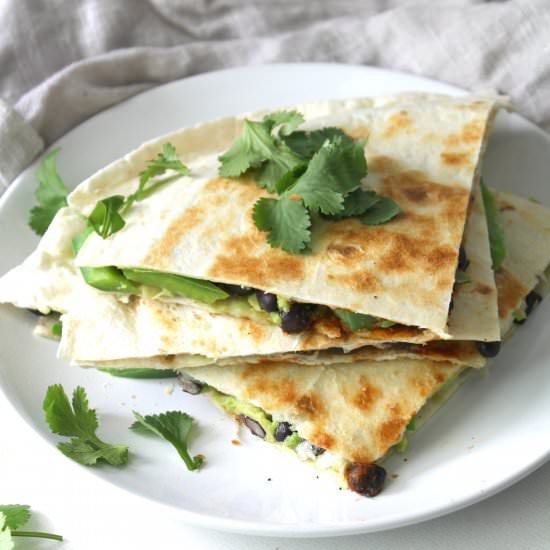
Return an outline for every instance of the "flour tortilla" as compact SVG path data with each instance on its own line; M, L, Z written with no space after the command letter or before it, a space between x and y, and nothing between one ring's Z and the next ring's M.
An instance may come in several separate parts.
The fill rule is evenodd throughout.
M212 366L183 369L184 374L238 400L258 406L279 422L288 422L300 436L316 446L327 449L328 457L316 461L318 466L335 470L344 485L348 483L346 473L353 462L368 464L381 459L401 440L409 423L419 412L422 417L425 403L444 385L456 388L458 377L465 369L461 365L436 361L401 358L382 361L358 361L351 364L303 366L282 363L270 365L236 365L223 368ZM550 210L528 200L505 193L494 191L499 207L508 253L502 266L497 272L501 329L503 334L511 332L514 311L521 306L527 294L534 288L541 289L541 282L550 262Z
M137 188L138 175L167 142L174 144L183 162L191 168L192 177L181 177L130 208L124 229L104 240L94 233L87 239L76 260L78 266L94 267L109 265L157 270L208 280L257 288L296 300L364 313L427 330L433 338L450 338L447 321L459 248L463 233L471 187L478 176L478 165L485 145L488 126L502 100L497 97L454 97L420 94L405 94L392 97L326 102L297 106L305 114L307 130L336 125L352 136L367 138L366 154L369 165L368 186L397 200L403 212L391 222L378 226L365 226L353 218L335 223L317 221L311 255L292 255L269 246L265 234L255 228L250 214L255 201L267 194L246 177L234 180L217 177L218 156L227 150L239 135L242 118L228 118L185 129L146 144L81 184L69 197L69 204L88 215L98 200L114 194L128 195Z

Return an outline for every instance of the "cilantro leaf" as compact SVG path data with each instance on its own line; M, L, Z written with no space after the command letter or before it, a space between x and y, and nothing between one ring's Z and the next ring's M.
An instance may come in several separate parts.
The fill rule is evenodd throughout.
M99 201L88 218L88 225L104 239L119 231L125 226L124 215L134 202L144 200L162 186L177 179L177 175L158 180L147 187L147 184L151 178L161 175L168 170L176 171L181 176L186 176L190 174L189 168L182 163L177 156L174 146L169 143L165 143L157 157L149 162L148 168L140 172L138 189L126 198L121 195L115 195ZM80 247L89 233L83 232L83 241L81 236L77 237ZM73 249L77 248L73 239Z
M305 173L298 180L295 185L287 189L286 193L300 196L308 208L313 211L319 211L325 214L335 214L343 210L344 195L349 193L359 188L362 179L367 173L367 166L364 153L364 142L350 143L337 136L331 141L327 141L312 158Z
M142 200L151 194L151 191L158 189L158 184L163 184L173 180L169 178L160 182L146 189L147 182L154 177L164 174L168 170L172 170L181 176L188 176L190 172L189 168L180 161L178 157L174 146L170 143L165 143L157 157L149 162L148 167L139 174L139 183L138 190L128 198L130 202Z
M92 465L101 459L113 465L126 464L128 457L128 447L123 445L113 445L105 443L98 438L95 433L98 427L97 417L94 409L89 409L88 402L85 390L79 386L73 391L72 406L62 386L58 384L49 386L43 404L46 422L52 432L60 435L72 437L69 443L59 443L58 448L68 457L84 465Z
M200 455L193 457L190 456L187 447L193 423L193 418L186 414L180 411L170 411L156 415L149 415L143 416L133 410L136 421L130 428L139 433L151 432L171 443L177 451L189 470L196 470L202 465L204 458Z
M333 310L336 315L344 324L348 328L353 331L359 330L365 328L373 328L377 320L377 318L370 315L357 313L349 311L344 309L337 308Z
M296 174L300 174L305 171L306 166L302 160L289 150L281 147L279 154L271 159L263 163L259 169L256 176L256 182L261 188L265 188L268 192L272 193L286 188L288 179Z
M296 111L278 111L265 116L263 122L269 125L270 132L274 127L280 126L278 133L279 137L291 135L298 127L298 126L304 122L304 118L302 114Z
M305 159L310 159L323 145L327 140L332 141L338 136L342 141L348 145L352 144L353 140L337 127L327 127L309 132L301 131L296 131L283 137L285 144L296 154Z
M337 214L331 216L327 219L337 220L349 217L358 216L366 212L368 209L373 207L381 198L375 191L358 189L346 195L343 205L343 210Z
M56 159L61 149L55 149L44 158L38 170L37 175L39 181L39 185L35 193L38 205L32 208L30 213L29 222L30 227L39 235L43 235L46 231L58 210L67 205L67 200L68 190L56 171Z
M8 528L12 530L17 529L22 526L29 521L31 515L30 512L30 507L27 505L0 505L0 513L3 513L5 518L5 524Z
M264 161L275 158L279 154L279 150L271 134L271 125L264 122L257 122L244 119L242 129L240 136L230 149L223 155L219 157L220 164L219 169L219 175L227 177L238 177L251 168L258 168Z
M168 170L176 171L180 176L188 176L190 172L189 168L181 162L177 155L175 147L170 143L165 143L157 157L149 162L148 167L139 174L140 184L141 189L146 184L148 180L156 176L164 174Z
M367 209L365 213L360 216L359 219L364 225L379 225L391 220L402 211L395 201L388 197L380 196L378 201L375 202L372 206Z
M0 550L12 550L14 546L13 540L12 538L10 529L7 523L5 514L0 511Z
M124 197L120 195L114 195L98 202L94 208L88 219L90 225L98 235L105 239L125 226L125 222L119 212L123 206L125 201Z
M290 253L299 253L305 250L310 240L310 227L311 223L309 213L301 201L296 201L284 196L278 200L269 198L261 198L254 205L252 217L257 228L268 233L267 240L272 247L279 247Z
M500 221L500 216L497 203L495 197L482 180L480 183L483 202L484 204L488 229L491 255L492 261L492 267L495 271L499 269L505 259L507 252L505 237Z

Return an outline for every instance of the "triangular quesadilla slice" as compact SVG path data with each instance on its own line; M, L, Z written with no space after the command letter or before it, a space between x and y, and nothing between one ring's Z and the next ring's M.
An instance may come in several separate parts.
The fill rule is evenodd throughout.
M242 316L243 307L234 308L232 303L267 311L266 319L281 326L284 332L305 332L340 338L343 325L351 326L356 315L375 317L376 328L384 332L389 324L407 327L406 341L418 342L450 337L447 321L471 188L477 178L489 124L502 100L496 97L453 97L406 93L395 97L317 103L297 107L307 121L297 130L303 134L334 127L347 136L366 139L365 153L369 169L363 188L395 200L402 212L386 223L366 225L354 217L332 222L315 215L311 228L311 246L307 254L293 254L271 246L255 224L258 200L276 196L259 187L249 172L239 179L219 176L219 159L238 139L244 119L229 118L183 130L148 143L81 184L69 197L69 204L91 217L99 202L113 195L126 197L140 187L138 180L149 162L171 145L191 172L186 176L179 175L124 211L124 226L105 238L94 232L88 235L75 261L85 269L116 269L119 293L143 293L155 299L189 304L214 312ZM194 286L178 295L178 282ZM301 194L290 195L289 202L302 200ZM249 301L234 293L248 293Z
M458 387L468 369L461 365L425 360L398 359L389 361L360 361L345 365L300 366L285 364L251 366L247 365L224 367L210 366L184 369L180 375L183 388L190 394L204 393L229 414L234 416L255 434L272 443L295 450L299 457L321 468L336 471L343 485L362 494L373 496L381 490L385 476L383 468L377 464L394 446L399 445L407 431L418 418L426 418L442 403L441 394L448 395ZM544 273L550 262L550 210L527 200L503 193L497 193L497 203L503 219L503 228L507 245L507 256L498 274L501 323L503 334L511 328L514 310L529 313L534 303L528 297L536 293L539 300L548 288ZM532 253L534 243L538 245L536 257Z

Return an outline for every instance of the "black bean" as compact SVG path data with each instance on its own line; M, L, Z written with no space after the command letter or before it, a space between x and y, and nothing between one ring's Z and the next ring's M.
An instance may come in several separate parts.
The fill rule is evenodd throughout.
M466 255L466 253L463 245L461 243L459 250L458 264L457 268L461 270L466 270L470 263Z
M260 290L256 290L256 296L259 304L262 310L269 312L278 312L277 298L276 294L266 293Z
M525 299L526 307L525 312L526 316L529 316L533 310L535 306L539 304L542 300L542 296L533 290L527 295Z
M379 494L383 487L386 476L386 470L377 464L367 464L353 463L346 469L346 477L348 482L349 488L353 491L366 496L373 497Z
M236 296L247 296L253 293L254 289L250 287L235 285L218 283L218 286L224 290L231 295Z
M178 383L181 387L183 391L192 395L196 395L201 393L204 384L196 380L185 374L181 373L177 376Z
M491 358L496 356L499 353L501 344L498 340L493 342L476 342L477 348L481 355L487 358Z
M266 433L262 426L256 421L249 417L245 415L240 415L239 418L240 422L244 424L253 434L263 439L265 438Z
M311 443L310 444L310 449L314 456L318 456L322 454L326 451L326 449L319 447Z
M292 303L288 311L284 311L280 313L282 323L281 326L284 332L289 333L299 333L307 329L311 323L311 317L313 309L311 305L308 304Z
M291 436L294 432L291 428L289 422L280 422L277 426L274 433L274 437L276 441L283 442L287 437Z

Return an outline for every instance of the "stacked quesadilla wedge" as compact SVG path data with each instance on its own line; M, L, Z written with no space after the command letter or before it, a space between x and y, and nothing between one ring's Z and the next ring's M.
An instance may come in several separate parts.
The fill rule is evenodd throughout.
M231 145L243 125L242 119L226 119L176 133L147 144L84 182L69 197L70 208L59 213L36 253L0 281L0 300L46 312L52 309L67 314L61 354L82 365L100 361L121 361L160 356L189 355L191 363L225 359L283 354L336 348L347 351L367 345L387 346L391 342L421 343L436 338L485 341L498 340L495 293L486 238L476 238L484 228L484 217L476 186L466 232L473 236L463 243L470 263L467 275L476 285L455 286L455 275L472 183L477 178L479 159L485 143L487 126L500 102L498 98L456 98L410 94L389 98L320 103L301 106L305 131L335 126L353 136L368 136L366 156L369 167L368 187L394 197L402 212L389 223L369 227L352 218L330 223L317 220L316 239L308 255L293 255L269 246L263 233L251 224L253 202L267 193L245 178L218 178L215 167L219 154ZM191 176L178 177L129 210L122 230L104 239L94 233L88 235L76 258L84 277L74 270L72 242L87 229L84 217L109 193L128 194L136 185L140 169L170 141L190 167ZM228 285L250 288L251 296L226 296L209 304L149 284L125 280L124 271L146 269L212 286L224 295ZM243 251L230 256L241 266L243 259L270 273L234 275L235 265L219 276L222 287L204 279L228 254L220 249L218 233L232 238ZM98 293L85 291L86 273L113 269L138 296L123 291ZM274 321L304 302L317 305L306 330L291 334ZM260 308L253 289L276 293L278 311L269 313ZM125 334L112 346L113 334L99 334L98 318L113 320ZM357 316L368 324L353 331L334 314L338 310ZM223 213L223 218L206 215L208 208ZM448 320L453 289L457 294ZM156 263L148 261L161 246ZM457 346L449 346L449 354L455 357ZM119 309L120 302L127 302L129 307ZM203 212L200 223L194 213Z
M228 413L235 416L255 434L274 444L294 450L301 459L336 473L343 485L359 493L372 496L380 491L385 477L384 470L374 462L379 461L406 436L407 428L426 420L460 384L468 370L465 366L442 361L402 359L385 361L363 360L348 364L297 366L288 363L234 366L223 368L212 366L184 369L180 375L183 389L191 393L204 393ZM510 336L514 321L521 324L548 290L547 272L550 260L550 210L527 200L505 193L497 193L497 202L502 218L508 252L503 264L497 272L500 325L503 334Z
M59 354L80 366L117 368L132 367L183 369L187 390L205 393L269 441L279 442L319 464L336 471L353 490L370 495L378 490L365 480L382 475L373 464L401 439L405 428L434 393L453 386L466 366L479 367L486 361L475 342L498 342L500 335L496 293L484 206L477 180L489 123L501 101L497 98L457 98L408 94L390 98L333 102L298 107L305 119L298 137L332 129L354 138L368 137L364 151L369 169L361 189L394 200L401 212L381 225L368 225L355 218L331 220L315 215L309 252L296 255L269 245L265 232L253 224L254 204L271 195L256 185L253 173L231 178L218 174L218 158L234 144L247 122L233 117L184 130L149 143L82 183L69 197L69 207L60 210L36 251L25 262L0 279L0 300L41 311L62 313L63 331ZM101 236L89 228L99 203L113 207L112 196L133 196L149 160L163 152L169 143L189 168L189 174L176 173L156 183L155 192L131 203L116 231ZM291 330L283 322L288 311L309 311L307 321L300 330ZM540 268L518 274L523 294L517 296L519 308ZM355 329L342 320L351 317L369 321ZM264 296L275 298L275 312L261 306ZM509 278L499 283L499 299L509 293ZM259 121L263 113L248 117ZM458 279L458 266L466 277Z

